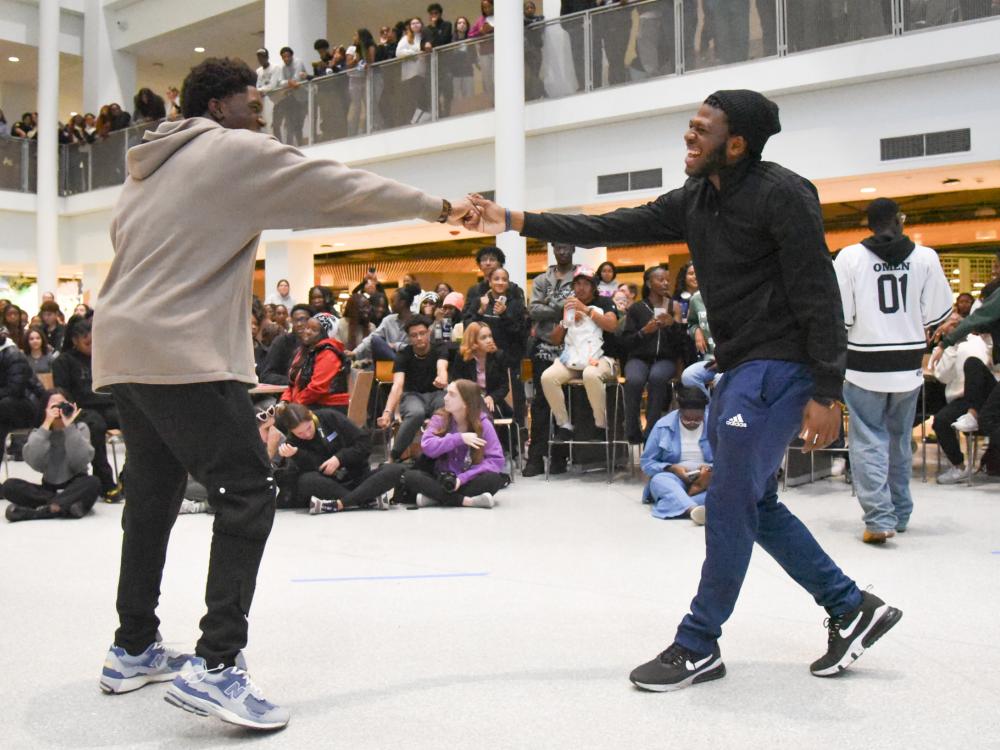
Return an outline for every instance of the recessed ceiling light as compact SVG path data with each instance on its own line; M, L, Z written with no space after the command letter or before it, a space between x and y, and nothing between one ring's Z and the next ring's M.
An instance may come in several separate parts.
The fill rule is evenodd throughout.
M10 56L9 58L8 56L8 61L12 63L16 63L20 62L20 58L15 56Z
M877 192L877 188L872 186L867 186L869 187L862 187L860 190L861 193L873 193Z
M337 242L333 244L337 247L342 247L346 246L346 243L341 242Z
M195 53L203 53L206 51L204 47L199 46L194 48Z

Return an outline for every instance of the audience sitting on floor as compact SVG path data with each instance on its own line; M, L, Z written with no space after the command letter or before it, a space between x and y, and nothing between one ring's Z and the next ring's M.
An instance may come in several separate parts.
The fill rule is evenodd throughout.
M484 411L480 389L473 381L460 379L448 384L442 401L443 407L434 413L421 439L422 456L416 468L406 471L403 480L406 491L418 507L436 506L492 508L496 502L495 495L509 483L509 476L503 474L504 464L503 452L489 415Z
M641 457L641 468L649 478L642 500L652 505L652 516L662 519L688 517L698 524L705 524L704 503L712 472L712 452L706 427L708 400L699 389L682 387L677 392L678 408L657 421L650 434Z
M406 322L406 332L411 343L400 350L395 359L393 369L393 382L383 413L377 418L377 427L388 429L398 406L401 422L390 455L390 461L398 462L409 448L424 421L442 406L448 381L448 363L446 351L442 346L433 344L430 337L430 320L423 316L413 316Z
M309 514L332 513L351 508L372 507L388 511L390 502L389 493L395 491L404 470L400 464L386 464L373 473L370 467L371 440L369 434L356 426L344 415L334 411L313 412L303 405L292 403L277 406L275 425L288 439L278 447L278 454L292 464L297 475L295 505L309 508Z
M592 270L585 267L578 267L574 276L573 285L574 295L565 301L562 323L552 333L552 341L563 346L562 353L541 376L541 386L557 427L556 438L563 441L574 440L574 425L570 422L562 386L574 378L582 378L597 430L596 440L603 441L607 438L607 422L605 385L615 377L616 369L613 347L618 321L613 303L608 298L597 296L597 283Z
M102 490L100 479L87 474L87 467L94 456L88 426L79 420L81 409L69 399L64 391L56 390L44 393L45 408L40 426L31 431L23 450L24 458L29 467L42 474L40 484L16 478L9 479L2 485L2 494L10 503L6 510L6 519L10 521L57 518L82 518L92 509Z
M68 321L61 354L53 363L53 373L54 385L64 391L70 400L83 410L79 420L87 425L94 450L92 461L93 473L100 481L102 493L106 502L119 502L122 498L122 486L120 478L116 481L108 461L106 440L108 430L121 428L117 407L112 396L107 393L95 393L92 386L92 369L91 362L92 340L91 334L92 314L85 316L72 316Z
M626 437L630 443L641 444L672 399L671 381L677 371L678 362L683 360L686 334L681 324L680 307L669 296L669 278L667 270L660 265L645 271L641 300L630 307L626 315L623 337L623 344L628 357L625 363ZM641 428L640 417L642 394L645 389L648 393L645 430Z
M349 387L350 361L341 344L334 336L337 320L330 313L318 313L305 323L300 334L301 345L288 372L289 386L281 395L281 401L312 406L316 408L335 409L346 413L349 401Z

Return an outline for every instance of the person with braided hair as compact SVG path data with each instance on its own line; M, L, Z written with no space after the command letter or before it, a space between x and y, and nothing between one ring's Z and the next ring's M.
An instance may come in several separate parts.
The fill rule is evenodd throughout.
M319 313L307 321L299 334L300 346L289 371L289 387L282 393L281 401L311 406L315 408L333 408L346 414L349 399L348 387L349 383L350 361L344 351L343 344L335 338L337 320L331 313Z

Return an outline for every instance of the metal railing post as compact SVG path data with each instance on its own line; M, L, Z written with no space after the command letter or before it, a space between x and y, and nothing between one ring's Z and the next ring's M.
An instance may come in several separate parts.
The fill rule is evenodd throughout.
M372 134L374 129L375 107L374 84L374 71L372 65L366 65L365 105L366 109L365 131L367 135Z
M905 23L905 13L904 0L893 0L891 7L892 17L892 34L895 36L900 36L904 33Z
M682 0L674 0L674 14L675 70L676 74L682 74L686 72L685 67L685 58L684 17Z
M583 22L584 54L584 91L588 92L592 91L594 86L593 75L593 66L594 48L592 36L591 12L586 12L582 18Z
M440 107L439 96L440 85L439 84L439 61L438 52L432 48L430 63L430 81L431 89L430 93L431 101L431 114L432 122L437 122L439 118L439 111Z
M785 0L775 0L776 7L777 41L777 55L780 57L787 56L788 52L787 11L787 6Z
M25 139L21 144L21 192L30 192L30 154L29 141Z
M306 135L306 141L307 145L312 145L315 141L316 124L315 117L315 91L317 83L311 82L305 85L307 89L307 113L308 123ZM293 90L292 94L294 97L295 93Z

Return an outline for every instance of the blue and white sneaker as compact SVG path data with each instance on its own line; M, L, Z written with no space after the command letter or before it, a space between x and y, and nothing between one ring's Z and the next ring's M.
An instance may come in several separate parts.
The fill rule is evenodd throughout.
M264 698L261 690L251 681L241 657L237 666L209 670L204 659L195 656L190 658L180 674L176 677L168 688L165 699L170 704L200 716L214 716L228 723L257 730L275 730L285 728L290 718L289 711L271 703Z
M105 659L100 680L100 689L106 694L121 694L136 690L148 684L168 681L174 679L191 656L165 648L159 639L138 656L133 656L117 645L112 645Z

